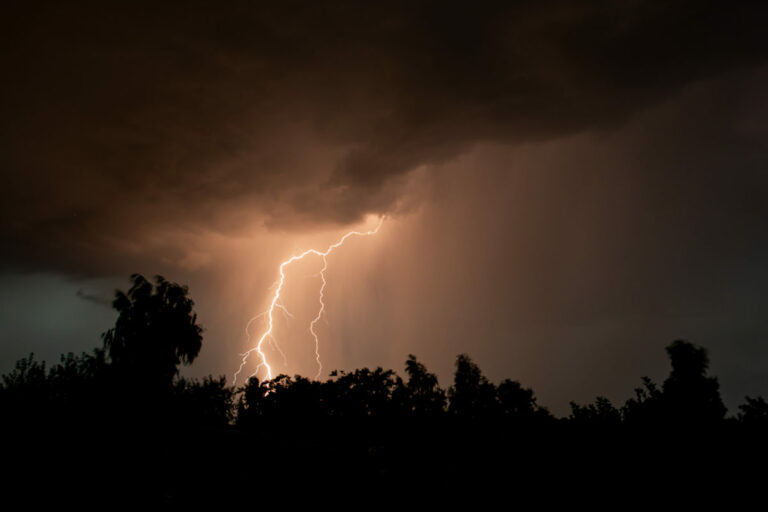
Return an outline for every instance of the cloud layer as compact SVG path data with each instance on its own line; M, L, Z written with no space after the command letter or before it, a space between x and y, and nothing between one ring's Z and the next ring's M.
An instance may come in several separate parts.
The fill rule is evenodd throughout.
M141 259L149 240L165 230L240 233L259 225L289 229L348 224L370 213L395 212L405 207L405 191L413 169L447 163L482 142L516 143L550 139L588 130L612 130L634 114L696 81L721 76L765 62L768 40L764 36L767 9L759 4L684 2L489 2L471 6L462 2L328 2L263 4L243 1L213 7L209 2L133 2L117 6L101 2L51 3L6 2L0 16L5 80L0 85L0 168L3 174L0 234L6 242L1 256L5 265L94 273L114 272L126 258Z

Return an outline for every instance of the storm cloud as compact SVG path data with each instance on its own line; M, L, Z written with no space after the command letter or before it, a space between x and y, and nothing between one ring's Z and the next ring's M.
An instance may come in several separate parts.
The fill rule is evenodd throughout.
M3 177L0 230L4 266L98 274L120 271L146 258L145 249L166 230L239 234L258 226L281 230L347 225L370 213L395 213L409 209L408 184L415 169L445 165L481 143L515 144L547 140L583 132L616 130L633 116L696 82L720 77L765 63L768 40L764 35L766 9L762 4L715 2L481 2L470 5L463 2L240 2L127 2L116 5L99 2L4 2L0 16L4 78L0 87L0 167Z

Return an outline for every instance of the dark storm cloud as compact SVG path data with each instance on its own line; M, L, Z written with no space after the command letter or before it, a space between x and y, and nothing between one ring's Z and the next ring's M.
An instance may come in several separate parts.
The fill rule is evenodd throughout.
M407 173L416 167L448 161L481 141L518 142L616 126L635 112L691 83L764 62L767 48L765 7L760 4L704 2L529 2L463 3L442 1L389 3L348 2L266 3L249 2L107 3L4 3L0 15L4 77L0 90L0 166L3 176L2 233L5 262L97 272L116 264L102 255L141 251L148 228L237 230L257 216L271 226L353 222L366 213L396 210Z

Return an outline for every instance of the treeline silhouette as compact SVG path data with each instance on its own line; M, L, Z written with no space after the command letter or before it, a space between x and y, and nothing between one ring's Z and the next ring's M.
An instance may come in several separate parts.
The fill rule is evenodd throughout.
M155 284L136 274L128 293L118 292L113 303L119 314L115 327L103 334L103 347L79 356L69 353L51 367L29 355L1 378L0 402L9 458L18 468L11 487L29 492L45 481L55 500L74 491L76 499L110 499L221 504L246 500L241 489L285 486L294 482L311 489L342 485L395 490L417 481L425 490L431 485L496 485L526 487L594 481L620 488L648 475L715 483L737 478L747 481L758 475L746 471L745 460L767 454L768 404L763 397L747 397L736 415L727 416L717 378L709 375L706 349L680 339L666 347L672 370L660 386L645 376L631 398L619 407L603 396L584 406L572 402L570 415L559 419L538 403L533 390L512 379L492 384L467 354L457 356L452 384L446 390L413 354L405 361L404 376L382 368L332 372L326 381L280 375L267 382L252 378L239 388L228 385L224 376L196 380L179 377L179 365L193 363L201 347L202 335L187 288L156 276Z

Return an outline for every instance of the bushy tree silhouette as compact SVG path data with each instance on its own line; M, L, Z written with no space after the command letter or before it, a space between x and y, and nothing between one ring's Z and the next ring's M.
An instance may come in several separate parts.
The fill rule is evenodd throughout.
M131 279L133 284L127 293L118 290L112 306L120 313L114 327L102 335L105 347L116 370L131 378L141 379L144 384L159 392L163 389L170 391L174 378L178 372L180 364L191 364L198 354L202 343L202 329L197 323L197 317L193 310L194 303L188 296L188 288L168 281L161 276L156 276L156 286L139 274L132 274Z
M752 426L762 427L763 428L768 427L768 402L761 396L754 398L746 396L746 403L739 406L738 420L742 423Z
M282 375L262 383L253 377L241 388L235 427L231 425L235 392L222 377L195 381L176 377L179 364L194 359L200 332L184 288L159 278L157 288L134 275L134 289L117 297L121 314L114 329L104 336L113 362L102 349L80 356L68 354L50 368L30 355L0 381L0 412L16 439L28 439L27 443L14 443L16 461L30 457L24 446L35 446L38 459L56 450L58 465L51 466L52 474L86 474L112 497L142 488L143 496L199 497L202 488L216 497L231 486L230 474L242 474L248 481L286 474L322 460L323 471L312 473L312 480L328 486L342 482L399 481L454 482L458 485L517 482L560 466L558 478L612 479L623 474L617 468L633 469L640 476L657 469L659 460L673 460L665 479L684 477L692 482L716 469L732 473L734 456L759 462L768 451L764 434L768 419L768 406L762 397L748 398L737 418L726 420L716 378L707 375L708 359L704 349L678 339L666 348L673 368L661 387L647 378L620 410L603 396L584 406L573 403L569 419L555 420L546 409L537 405L533 391L508 378L495 387L465 353L457 357L454 381L447 395L436 379L412 354L405 363L406 380L383 368L333 372L326 382ZM251 468L252 460L265 460L273 464L267 472ZM189 339L163 338L178 325ZM183 470L206 460L199 477ZM148 371L156 372L147 382L156 387L141 385ZM141 467L141 477L137 481L133 468ZM413 462L403 470L402 460ZM224 464L233 471L218 471Z
M571 410L570 421L578 425L605 427L613 427L618 426L622 420L621 412L606 397L598 396L593 404L589 404L585 406L578 405L574 402L570 402Z
M227 386L225 376L214 377L208 376L201 381L190 379L180 378L175 382L174 387L173 413L177 422L208 427L226 427L233 418L233 404L234 392L231 386Z
M416 359L415 355L409 354L408 359L405 364L405 370L409 380L399 388L398 399L402 404L407 413L420 417L434 417L444 412L446 404L446 392L439 387L437 375L427 371L426 367Z
M667 419L673 423L696 424L702 425L715 423L723 420L726 410L719 392L719 384L717 378L707 376L709 362L706 350L683 340L676 340L666 348L673 369L663 385L663 397L664 413Z
M358 369L352 372L338 372L338 377L327 384L330 392L327 397L330 413L337 417L348 417L362 418L367 417L380 418L397 415L398 407L393 398L396 389L402 386L402 380L392 371L377 367L374 371L367 368ZM332 375L336 375L335 371Z
M523 387L520 382L506 379L501 382L497 388L497 398L501 414L509 420L519 423L527 423L545 421L552 419L551 415L547 409L538 405L532 389Z
M304 425L308 422L317 421L328 414L326 405L328 401L327 390L324 384L299 376L293 378L287 375L281 374L271 380L261 381L254 377L250 378L241 389L242 394L238 403L237 421L239 425L251 427L256 425L275 422L290 427L296 425Z
M93 354L82 353L79 357L71 353L61 356L59 363L47 368L45 362L36 361L33 354L18 361L13 371L3 376L0 388L0 408L5 413L14 416L6 419L24 424L36 424L48 421L53 421L59 424L76 422L80 424L96 421L99 416L105 416L105 409L96 409L95 404L106 401L109 391L109 376L104 351L96 348Z
M5 423L35 424L39 422L50 413L51 397L53 387L47 373L45 362L36 360L32 352L28 357L18 360L10 373L3 375L0 390L0 405Z
M623 420L628 424L638 426L657 425L663 420L662 399L662 392L654 382L649 377L645 376L642 379L643 386L635 389L635 397L628 399L623 407L621 411Z
M489 417L498 412L498 403L496 397L496 388L482 373L480 369L467 354L460 354L457 358L455 365L454 384L449 389L448 394L450 402L449 411L453 414L466 419L473 419Z

